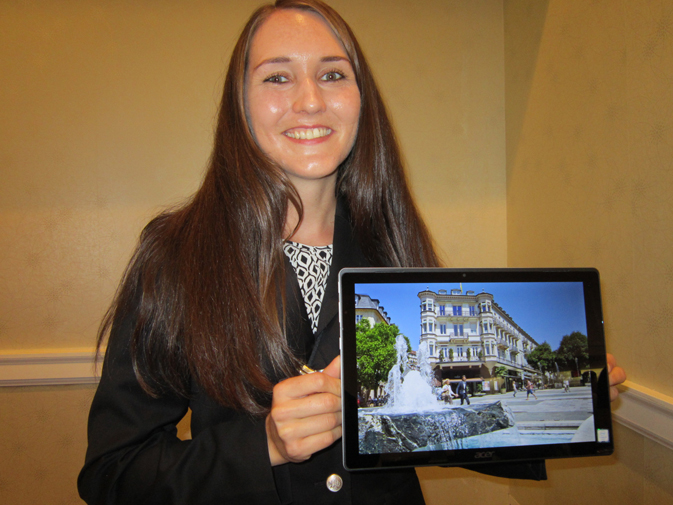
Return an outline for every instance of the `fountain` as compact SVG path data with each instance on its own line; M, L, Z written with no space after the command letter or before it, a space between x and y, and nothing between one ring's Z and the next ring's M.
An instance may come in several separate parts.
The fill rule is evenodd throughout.
M390 370L385 390L388 400L380 411L382 413L423 412L440 410L442 406L437 400L432 390L432 369L429 363L427 345L426 341L420 344L417 359L419 370L414 370L408 367L407 352L407 343L402 335L398 335L396 341L397 362Z
M434 375L428 358L429 354L426 341L420 344L417 356L418 370L410 368L407 358L407 344L403 336L399 335L396 340L397 361L389 373L385 391L388 399L384 407L360 409L358 416L360 452L365 454L453 449L469 446L464 442L468 438L514 427L512 414L502 406L501 402L475 405L466 408L446 405L436 399L432 389Z

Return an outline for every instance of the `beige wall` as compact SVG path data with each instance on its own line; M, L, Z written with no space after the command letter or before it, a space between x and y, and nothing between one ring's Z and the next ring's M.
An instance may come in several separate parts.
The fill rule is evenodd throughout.
M663 362L670 353L671 217L671 98L673 15L666 0L604 1L481 0L477 1L336 0L331 2L353 26L368 56L389 105L404 150L415 195L449 266L596 266L602 271L609 345L634 380L671 396L671 373ZM239 29L257 2L232 1L154 2L51 1L0 2L0 280L0 351L88 348L141 228L156 211L189 195L197 186L209 154L214 117L227 58ZM0 503L79 503L73 483L83 457L85 413L93 388L81 387L0 389L0 427L6 435L0 443ZM663 480L673 466L670 452L624 428L617 428L618 452L612 458L551 462L548 483L525 483L478 476L464 469L419 469L429 505L454 501L510 504L510 496L522 505L566 501L586 504L604 488L615 503L672 502L673 492ZM588 479L599 474L602 488Z
M0 187L0 276L5 287L0 293L0 350L76 347L88 348L141 228L161 207L178 202L196 189L209 155L214 118L229 52L247 16L259 2L52 2L0 2L3 72L0 76L0 170L3 178ZM359 35L388 101L408 161L412 185L449 265L506 265L504 198L504 90L502 57L502 10L499 4L437 1L410 8L406 2L334 2ZM444 47L457 48L446 56Z
M506 81L508 267L597 267L601 273L608 350L615 354L633 382L673 396L673 373L669 359L672 354L673 304L673 173L671 162L673 158L673 5L669 0L575 1L506 0L504 6ZM521 505L568 503L601 503L624 504L673 503L673 487L670 483L673 452L617 424L615 456L599 461L582 459L549 462L550 480L544 485L512 483L511 492Z
M87 415L94 391L93 386L61 386L57 388L45 387L10 387L0 388L0 430L2 434L0 441L0 503L11 505L37 504L50 505L66 505L83 504L76 491L76 478L83 463L83 457L86 446L86 431Z
M601 271L608 347L628 370L630 380L673 396L673 369L668 365L673 346L670 336L673 329L673 234L672 174L673 142L671 115L673 104L673 12L670 1L605 2L550 2L544 18L536 17L533 30L526 4L541 12L544 2L516 1L506 3L507 50L507 75L508 195L508 266L595 266Z
M37 0L32 2L0 2L0 264L0 353L57 349L87 349L93 345L97 325L111 297L142 226L162 207L178 202L196 189L209 155L214 119L228 56L238 33L258 1L122 2ZM503 24L501 2L427 1L413 5L405 0L333 1L358 34L388 103L406 156L412 187L448 264L458 266L506 266ZM79 503L73 482L84 455L85 407L93 391L88 385L75 388L22 388L0 390L2 433L17 433L17 438L0 444L0 503Z

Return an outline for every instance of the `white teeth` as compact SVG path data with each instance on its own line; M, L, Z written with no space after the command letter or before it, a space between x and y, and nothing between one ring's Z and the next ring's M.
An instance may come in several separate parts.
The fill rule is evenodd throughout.
M326 136L331 134L332 130L328 128L324 128L320 127L322 128L317 128L301 130L296 129L291 131L284 132L285 135L291 138L298 139L305 139L309 140Z

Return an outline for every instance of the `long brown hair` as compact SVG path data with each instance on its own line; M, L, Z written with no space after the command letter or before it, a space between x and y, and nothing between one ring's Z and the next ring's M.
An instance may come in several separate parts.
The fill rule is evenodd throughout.
M301 199L281 168L262 153L255 142L246 117L244 87L249 48L256 30L277 9L302 9L319 15L333 30L351 60L362 99L357 138L350 154L338 169L337 190L349 207L353 229L369 262L378 266L435 266L439 264L429 236L410 195L395 136L371 71L350 28L337 12L319 0L279 0L273 5L262 6L250 17L233 51L225 82L210 165L200 189L183 207L161 214L146 226L115 298L102 323L98 337L99 348L110 328L130 316L134 322L130 348L135 374L145 390L153 395L171 392L188 396L192 378L217 402L258 415L267 411L274 378L295 375L298 366L284 335L283 309L278 307L284 278L283 233L288 205L293 205L302 217Z

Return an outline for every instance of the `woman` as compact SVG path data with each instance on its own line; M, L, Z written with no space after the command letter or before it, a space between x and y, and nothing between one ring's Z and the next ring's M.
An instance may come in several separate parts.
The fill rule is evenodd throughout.
M347 24L330 8L317 0L280 0L255 12L243 31L232 54L224 88L212 158L201 188L185 206L155 218L145 229L114 301L100 329L99 343L110 333L100 384L89 415L89 449L78 483L81 496L90 504L309 503L424 503L414 470L348 474L342 467L336 275L344 266L436 266L438 262L428 234L410 197L392 128L366 62ZM182 441L176 437L176 424L190 408L192 440ZM521 477L540 476L540 464L507 471ZM298 374L303 363L324 373Z
M349 476L343 469L339 440L341 429L336 278L343 266L388 265L438 265L427 231L416 211L407 188L394 135L370 71L349 28L333 10L318 2L282 1L254 12L234 49L225 84L211 164L199 191L184 207L157 217L144 231L98 340L111 328L100 385L91 408L87 459L79 480L80 494L90 503L326 503L423 501L413 470ZM333 251L308 248L331 259L322 298L315 292L303 293L297 277L304 279L301 260L294 269L289 260L303 254L294 250L283 253L284 239L309 246L333 246ZM190 406L192 441L178 441L175 426ZM302 363L325 373L296 376Z
M445 403L452 405L453 403L452 398L455 396L452 390L449 379L444 379L442 382L443 386L441 392L441 397Z

